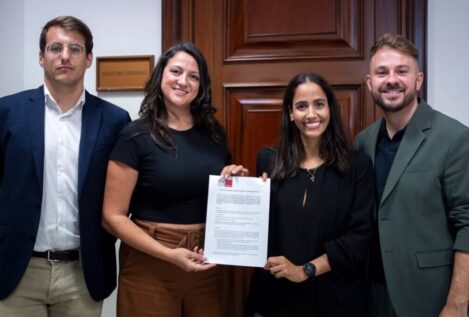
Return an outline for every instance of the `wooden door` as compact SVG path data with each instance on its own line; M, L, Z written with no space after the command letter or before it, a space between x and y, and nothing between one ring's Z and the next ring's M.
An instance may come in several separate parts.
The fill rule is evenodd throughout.
M364 79L369 67L369 48L383 33L390 32L403 34L415 43L420 52L420 68L426 72L426 28L427 0L197 0L163 0L163 51L179 40L193 41L203 52L207 59L212 78L213 102L218 109L217 116L228 131L229 144L233 155L233 161L247 166L254 174L256 153L260 146L276 145L279 129L279 121L283 91L290 79L299 72L310 71L322 74L332 85L340 103L343 118L348 134L352 138L380 115L373 104ZM233 268L231 273L232 283L228 294L231 305L231 316L241 316L249 282L251 271L243 268ZM425 97L425 86L421 94Z

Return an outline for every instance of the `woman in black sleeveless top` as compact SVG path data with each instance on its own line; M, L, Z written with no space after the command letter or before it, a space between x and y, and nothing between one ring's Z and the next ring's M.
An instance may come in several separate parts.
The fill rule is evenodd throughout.
M146 93L140 111L140 119L131 123L123 130L110 158L103 211L103 220L105 228L122 240L120 251L120 265L117 307L118 316L144 317L151 316L226 316L224 292L227 283L225 267L204 263L202 253L207 203L207 189L210 174L235 175L246 175L248 171L241 166L229 165L230 159L224 131L213 115L215 111L211 102L210 79L205 59L199 50L191 43L179 43L162 55L145 89Z

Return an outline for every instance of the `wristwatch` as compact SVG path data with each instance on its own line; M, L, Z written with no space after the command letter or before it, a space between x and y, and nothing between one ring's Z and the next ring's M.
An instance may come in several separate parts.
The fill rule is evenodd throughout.
M316 267L313 263L309 262L308 262L303 265L303 269L304 273L308 276L308 280L314 280L316 273Z

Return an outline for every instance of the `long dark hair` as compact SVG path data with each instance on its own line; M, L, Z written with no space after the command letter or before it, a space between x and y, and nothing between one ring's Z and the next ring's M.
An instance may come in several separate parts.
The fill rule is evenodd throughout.
M278 180L282 180L286 178L294 176L299 170L301 161L305 159L305 149L299 131L294 122L290 121L290 114L292 110L293 99L298 86L307 82L311 82L319 85L326 95L330 113L330 119L327 127L320 139L319 148L319 156L324 160L326 165L331 166L340 172L346 172L350 166L350 150L344 130L340 111L340 107L330 85L321 75L309 72L299 74L291 79L286 89L283 100L283 107L281 117L281 132L271 177Z
M164 148L177 152L176 146L169 132L167 123L168 117L168 113L165 104L161 84L164 70L169 60L178 52L184 52L190 55L196 60L199 69L200 83L198 94L192 102L190 107L195 127L207 133L214 142L221 145L226 145L226 135L224 130L214 116L216 110L212 105L211 79L210 78L206 61L202 53L193 43L187 42L180 42L166 51L160 58L147 83L145 89L145 96L142 102L139 114L141 118L150 123L150 134L155 143Z

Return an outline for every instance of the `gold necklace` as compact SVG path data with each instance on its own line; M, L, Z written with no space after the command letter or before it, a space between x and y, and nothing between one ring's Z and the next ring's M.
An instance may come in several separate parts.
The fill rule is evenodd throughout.
M308 174L311 181L312 182L314 183L315 181L315 175L318 168L319 167L314 167L316 168L309 169L305 169Z
M307 173L309 176L310 181L313 183L315 182L315 175L317 171L317 169L321 166L317 166L317 167L309 169L305 168L304 168ZM308 194L307 193L307 188L305 188L302 205L303 207L304 208L306 204Z

